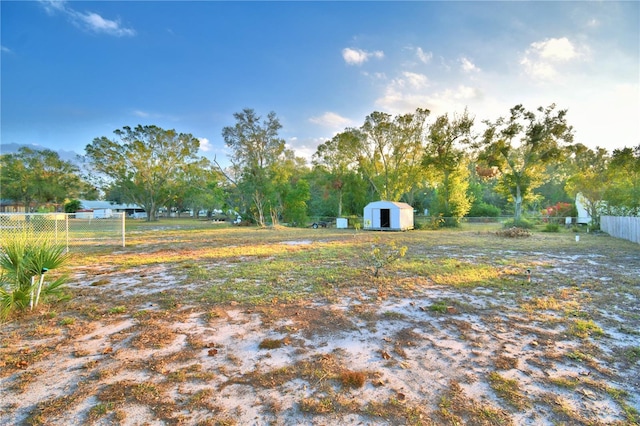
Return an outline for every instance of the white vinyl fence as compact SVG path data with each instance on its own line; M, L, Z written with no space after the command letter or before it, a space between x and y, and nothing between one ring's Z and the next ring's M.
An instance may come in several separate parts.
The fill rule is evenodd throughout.
M64 245L68 253L71 247L80 250L82 245L118 245L125 246L125 213L113 213L97 218L92 215L59 213L0 213L0 241L5 241L11 238L45 238L55 243Z
M601 216L600 228L603 231L614 237L631 241L640 244L640 217L603 216Z

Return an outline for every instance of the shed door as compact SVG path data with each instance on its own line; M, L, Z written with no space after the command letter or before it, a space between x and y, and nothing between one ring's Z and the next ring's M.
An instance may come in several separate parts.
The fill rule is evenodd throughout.
M380 212L380 227L383 228L390 228L391 224L390 223L390 209L381 209Z

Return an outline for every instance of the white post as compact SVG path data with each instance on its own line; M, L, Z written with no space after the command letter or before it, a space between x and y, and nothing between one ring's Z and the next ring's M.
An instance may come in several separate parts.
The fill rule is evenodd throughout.
M125 237L125 212L121 212L122 218L121 224L122 238L122 247L124 248L126 244Z
M70 213L66 213L65 216L66 233L65 231L66 238L66 252L69 253L69 217Z

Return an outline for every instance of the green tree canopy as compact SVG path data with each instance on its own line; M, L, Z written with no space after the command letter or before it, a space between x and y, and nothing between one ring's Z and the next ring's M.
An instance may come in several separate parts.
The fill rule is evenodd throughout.
M50 204L59 205L64 203L65 199L76 197L89 189L88 185L79 176L79 167L72 163L62 160L56 152L46 149L38 150L27 147L21 147L17 153L0 155L0 185L3 198L24 203L27 211L32 208L37 209L40 205Z
M610 160L610 156L606 150L602 148L597 148L593 150L581 144L577 144L570 149L570 162L572 173L568 179L565 188L568 194L574 198L579 196L592 220L592 226L599 229L599 224L600 212L607 189L610 184L609 178L607 175L608 164Z
M425 127L425 122L430 110L417 108L414 114L399 115L393 118L389 114L381 112L374 112L365 118L365 122L359 130L359 165L363 174L369 181L380 199L391 201L400 201L403 195L415 187L416 182L423 180L423 169L421 164L424 147L423 142Z
M260 226L265 226L265 214L276 208L275 191L272 180L273 174L279 161L285 153L285 141L278 136L278 131L282 127L275 113L271 111L264 120L252 109L246 108L242 112L234 113L235 125L223 128L222 135L227 147L231 149L230 161L232 165L230 172L224 172L220 166L220 169L242 195L241 200L251 200L251 206L248 206Z
M147 214L147 220L155 220L157 209L168 204L180 186L181 177L190 163L198 161L199 140L190 134L178 133L174 130L166 130L153 125L139 125L133 128L127 126L114 131L116 139L104 137L97 138L85 148L86 154L92 168L102 177L104 185L118 188L123 200L143 206Z
M541 185L545 178L546 165L553 161L559 161L563 154L563 144L573 142L572 127L566 123L566 110L555 110L556 106L553 104L546 108L538 107L537 114L527 110L521 105L513 106L509 118L500 118L494 122L485 121L487 128L484 134L479 160L489 166L498 168L500 172L500 189L509 195L514 205L514 221L520 222L523 202L531 199L534 189Z
M337 134L330 140L318 146L316 152L313 156L313 162L316 167L320 167L327 171L329 179L326 182L326 188L336 193L337 197L337 217L342 216L344 195L347 191L353 190L356 188L349 188L347 176L353 173L357 162L357 156L360 139L358 132L352 129L348 129Z
M471 144L471 130L475 119L465 110L463 114L449 119L447 114L439 116L429 129L422 163L432 184L437 190L437 205L432 208L432 214L441 214L446 217L453 217L459 219L467 214L471 206L472 200L468 194L469 178L468 161L465 155L465 147Z
M604 196L606 203L606 209L609 214L624 215L636 215L640 214L640 144L634 148L627 147L613 151L607 172L610 184Z

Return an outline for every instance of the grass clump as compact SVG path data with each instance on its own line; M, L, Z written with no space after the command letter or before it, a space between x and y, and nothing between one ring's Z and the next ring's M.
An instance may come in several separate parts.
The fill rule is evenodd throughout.
M521 409L527 408L530 404L525 395L521 392L518 381L514 379L509 379L494 371L488 374L489 382L491 387L498 395L516 408Z
M266 349L268 350L281 348L284 344L283 339L270 339L269 338L262 340L259 344L259 349Z
M446 313L448 308L448 304L444 301L437 301L430 305L428 309L432 312L442 313Z
M349 371L347 370L340 373L339 379L343 387L348 388L360 388L364 386L366 380L367 374L363 372L359 371Z
M569 334L578 337L582 339L586 339L590 336L599 337L604 335L603 329L596 324L591 320L576 319L571 325L569 329Z
M627 359L631 362L636 362L640 361L640 346L636 346L638 347L631 347L627 348L624 352Z

